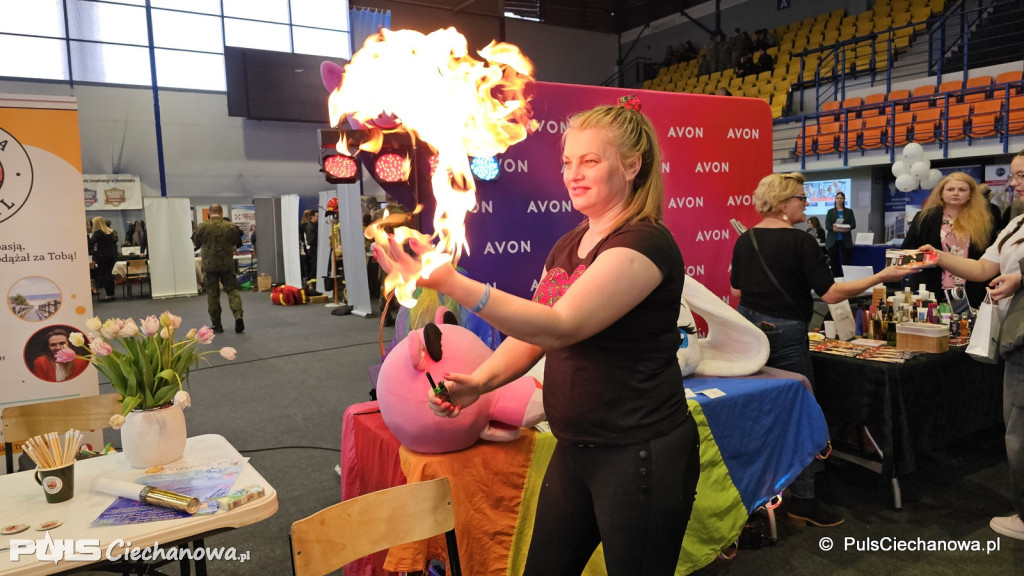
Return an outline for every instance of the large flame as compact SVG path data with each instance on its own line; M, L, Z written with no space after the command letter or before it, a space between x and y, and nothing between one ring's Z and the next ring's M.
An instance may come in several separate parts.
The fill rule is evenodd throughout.
M476 206L475 184L470 168L469 157L498 155L536 129L527 93L532 81L532 63L513 45L493 42L478 52L483 62L468 55L466 39L452 27L425 34L409 30L382 30L369 38L346 66L341 85L328 99L331 124L336 127L347 117L366 128L367 136L357 147L374 153L380 148L384 132L405 131L437 152L438 162L431 179L436 205L433 222L435 233L433 239L404 226L394 230L395 241L402 243L413 238L434 248L421 256L421 270L393 270L385 280L385 290L395 289L399 302L408 307L414 306L415 281L446 262L456 261L463 250L470 253L464 225L465 216ZM388 225L375 221L364 233L378 243L386 246ZM352 143L338 144L339 151L353 151Z

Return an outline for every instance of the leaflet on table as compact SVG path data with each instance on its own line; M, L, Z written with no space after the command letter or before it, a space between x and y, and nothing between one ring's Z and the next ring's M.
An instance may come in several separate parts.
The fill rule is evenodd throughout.
M166 490L198 498L202 503L196 515L211 514L218 510L217 504L211 500L229 494L247 459L243 458L238 460L207 463L190 463L161 469L158 473L144 474L134 481L142 486L153 486ZM98 526L124 525L190 517L187 513L153 506L126 498L119 497L91 523Z

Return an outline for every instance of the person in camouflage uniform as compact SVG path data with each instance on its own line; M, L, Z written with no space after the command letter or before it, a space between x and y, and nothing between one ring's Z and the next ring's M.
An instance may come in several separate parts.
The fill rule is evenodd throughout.
M242 245L241 239L242 233L238 227L223 218L223 209L218 203L209 206L209 220L198 225L192 237L194 245L201 250L201 255L204 285L208 300L208 309L214 332L224 332L221 321L220 286L227 293L229 305L235 318L235 333L244 332L243 311L233 256L236 248Z

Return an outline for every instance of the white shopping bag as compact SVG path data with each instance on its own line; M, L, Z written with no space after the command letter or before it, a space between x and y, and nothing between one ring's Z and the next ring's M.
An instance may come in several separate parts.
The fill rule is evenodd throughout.
M999 338L1002 319L1002 311L998 305L991 300L990 295L986 294L985 298L979 307L973 331L965 352L976 360L986 363L997 363L999 356Z

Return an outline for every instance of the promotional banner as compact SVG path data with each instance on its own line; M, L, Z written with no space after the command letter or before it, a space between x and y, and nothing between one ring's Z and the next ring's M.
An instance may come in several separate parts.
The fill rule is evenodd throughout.
M122 175L83 175L84 196L86 210L135 210L143 208L140 176Z
M82 188L81 159L76 100L69 97L0 96L0 267L0 287L5 297L7 312L0 315L0 330L5 336L0 342L0 407L98 394L97 372L81 360L57 364L54 351L69 345L69 333L83 330L86 319L92 316L88 247L85 206L79 201ZM94 444L101 438L98 433L89 437Z
M752 193L760 179L772 171L771 145L772 131L770 108L760 99L699 95L537 82L532 117L539 122L539 130L498 157L500 171L495 181L477 181L477 208L465 220L470 251L458 263L473 278L522 297L532 297L540 278L546 256L557 239L584 219L572 206L561 175L561 138L571 114L603 104L615 105L621 95L637 94L644 112L654 124L662 151L661 171L665 183L664 220L680 246L688 274L730 303L729 278L732 250L738 236L729 221L735 219L750 227L760 220L753 207ZM434 201L428 191L416 195L424 206L423 227L430 232ZM430 182L426 172L420 174L420 182Z

